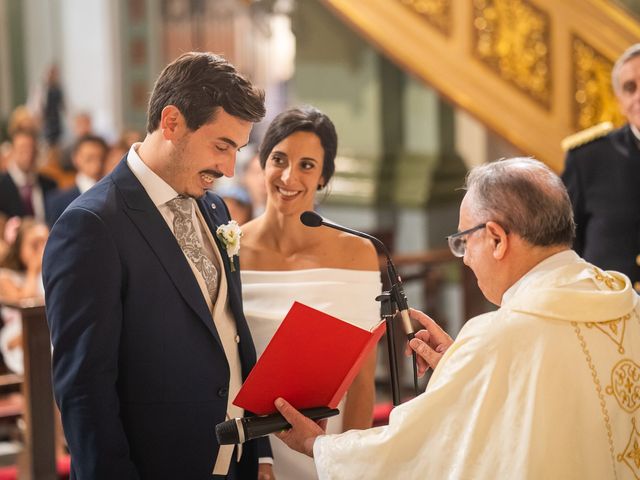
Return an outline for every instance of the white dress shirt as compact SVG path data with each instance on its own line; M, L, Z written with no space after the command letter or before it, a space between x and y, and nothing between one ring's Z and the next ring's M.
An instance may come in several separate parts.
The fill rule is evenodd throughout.
M91 188L96 184L96 180L82 173L78 173L75 178L75 182L81 194L83 194Z

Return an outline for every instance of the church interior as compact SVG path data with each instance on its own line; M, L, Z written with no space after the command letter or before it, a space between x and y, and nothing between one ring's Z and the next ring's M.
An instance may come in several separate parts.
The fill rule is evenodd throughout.
M108 174L136 142L145 139L148 98L163 67L187 51L212 52L223 56L265 93L266 117L251 130L248 145L238 151L234 177L216 180L212 191L222 197L240 226L265 210L264 176L257 162L258 148L272 120L287 108L312 104L332 119L339 138L333 178L315 197L315 211L332 222L372 235L385 243L404 283L408 306L428 313L454 338L468 319L497 308L483 297L472 271L450 251L446 237L458 231L458 211L468 170L476 166L508 157L534 157L561 175L567 150L627 123L611 83L611 71L618 56L640 38L640 0L0 0L0 172L6 172L11 162L13 133L25 128L37 131L37 171L65 190L76 184L76 140L90 134L102 160L100 177ZM0 281L2 359L0 363L0 480L69 478L70 460L52 391L50 338L42 286L25 292L23 275L19 294ZM8 255L32 215L43 229L35 254L41 257L49 230L56 222L35 206L21 219L0 207L0 259ZM384 338L379 342L374 376L376 397L372 424L386 425L392 406L388 352L390 345ZM415 397L411 361L402 353L406 342L398 335L394 347L399 373L399 395L403 400ZM384 289L389 288L383 251L377 249ZM428 375L418 381L420 390L428 384Z

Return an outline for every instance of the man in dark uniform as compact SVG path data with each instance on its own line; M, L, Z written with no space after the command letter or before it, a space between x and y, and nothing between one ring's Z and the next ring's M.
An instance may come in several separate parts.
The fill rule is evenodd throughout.
M635 44L625 51L615 64L612 71L612 83L622 111L629 123L616 130L597 127L585 136L578 134L573 142L569 141L565 167L562 178L568 190L572 202L577 229L574 248L578 254L588 261L602 268L623 272L630 277L636 290L640 291L640 44Z

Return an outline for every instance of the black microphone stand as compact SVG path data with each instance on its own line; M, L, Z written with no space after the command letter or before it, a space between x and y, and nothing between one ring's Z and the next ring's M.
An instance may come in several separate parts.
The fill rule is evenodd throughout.
M398 310L408 309L407 300L401 282L394 265L389 257L387 257L387 273L390 284L389 290L384 292L375 299L381 302L381 318L385 320L387 336L389 363L391 375L391 383L393 406L400 405L399 370L396 353L395 342L395 328L393 321ZM412 351L412 361L414 390L416 397L419 393L418 386L417 363L417 356L415 351ZM415 332L411 332L406 335L409 341L415 336Z
M393 406L399 406L400 402L399 372L395 344L395 329L393 320L398 310L408 311L408 305L400 277L393 263L389 252L384 243L374 236L333 223L326 221L319 215L312 211L306 211L300 217L301 222L307 226L312 227L327 226L354 235L369 239L375 244L380 246L387 260L387 273L390 285L389 290L384 292L375 299L381 302L381 319L385 320L387 339ZM418 395L417 362L416 351L412 351L414 386L416 396ZM409 331L407 335L408 341L414 337L414 332ZM408 316L405 320L409 323Z
M376 301L381 301L381 319L385 320L389 363L391 382L392 397L393 405L396 406L400 404L399 372L398 368L395 345L395 340L393 320L395 316L396 306L390 291L384 291L381 295L377 296Z

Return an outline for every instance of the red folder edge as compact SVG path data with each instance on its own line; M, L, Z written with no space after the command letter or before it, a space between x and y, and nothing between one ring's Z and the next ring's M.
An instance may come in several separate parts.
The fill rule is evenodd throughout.
M276 410L273 403L276 398L282 396L298 409L323 406L336 407L353 381L367 355L377 343L385 331L385 323L381 322L369 331L295 301L262 355L248 376L233 402L238 406L259 415L274 413ZM317 391L318 384L306 390L297 390L292 382L309 383L309 376L304 376L307 370L315 370L319 374L314 378L320 386L321 391ZM322 351L324 347L335 354L327 356L305 357L305 350ZM333 385L322 385L322 379ZM353 356L348 354L354 350L358 352ZM341 363L335 364L340 357ZM323 362L322 366L316 362Z
M359 372L366 357L377 343L385 332L385 322L383 321L374 327L374 328L368 341L340 386L328 406L335 409Z

